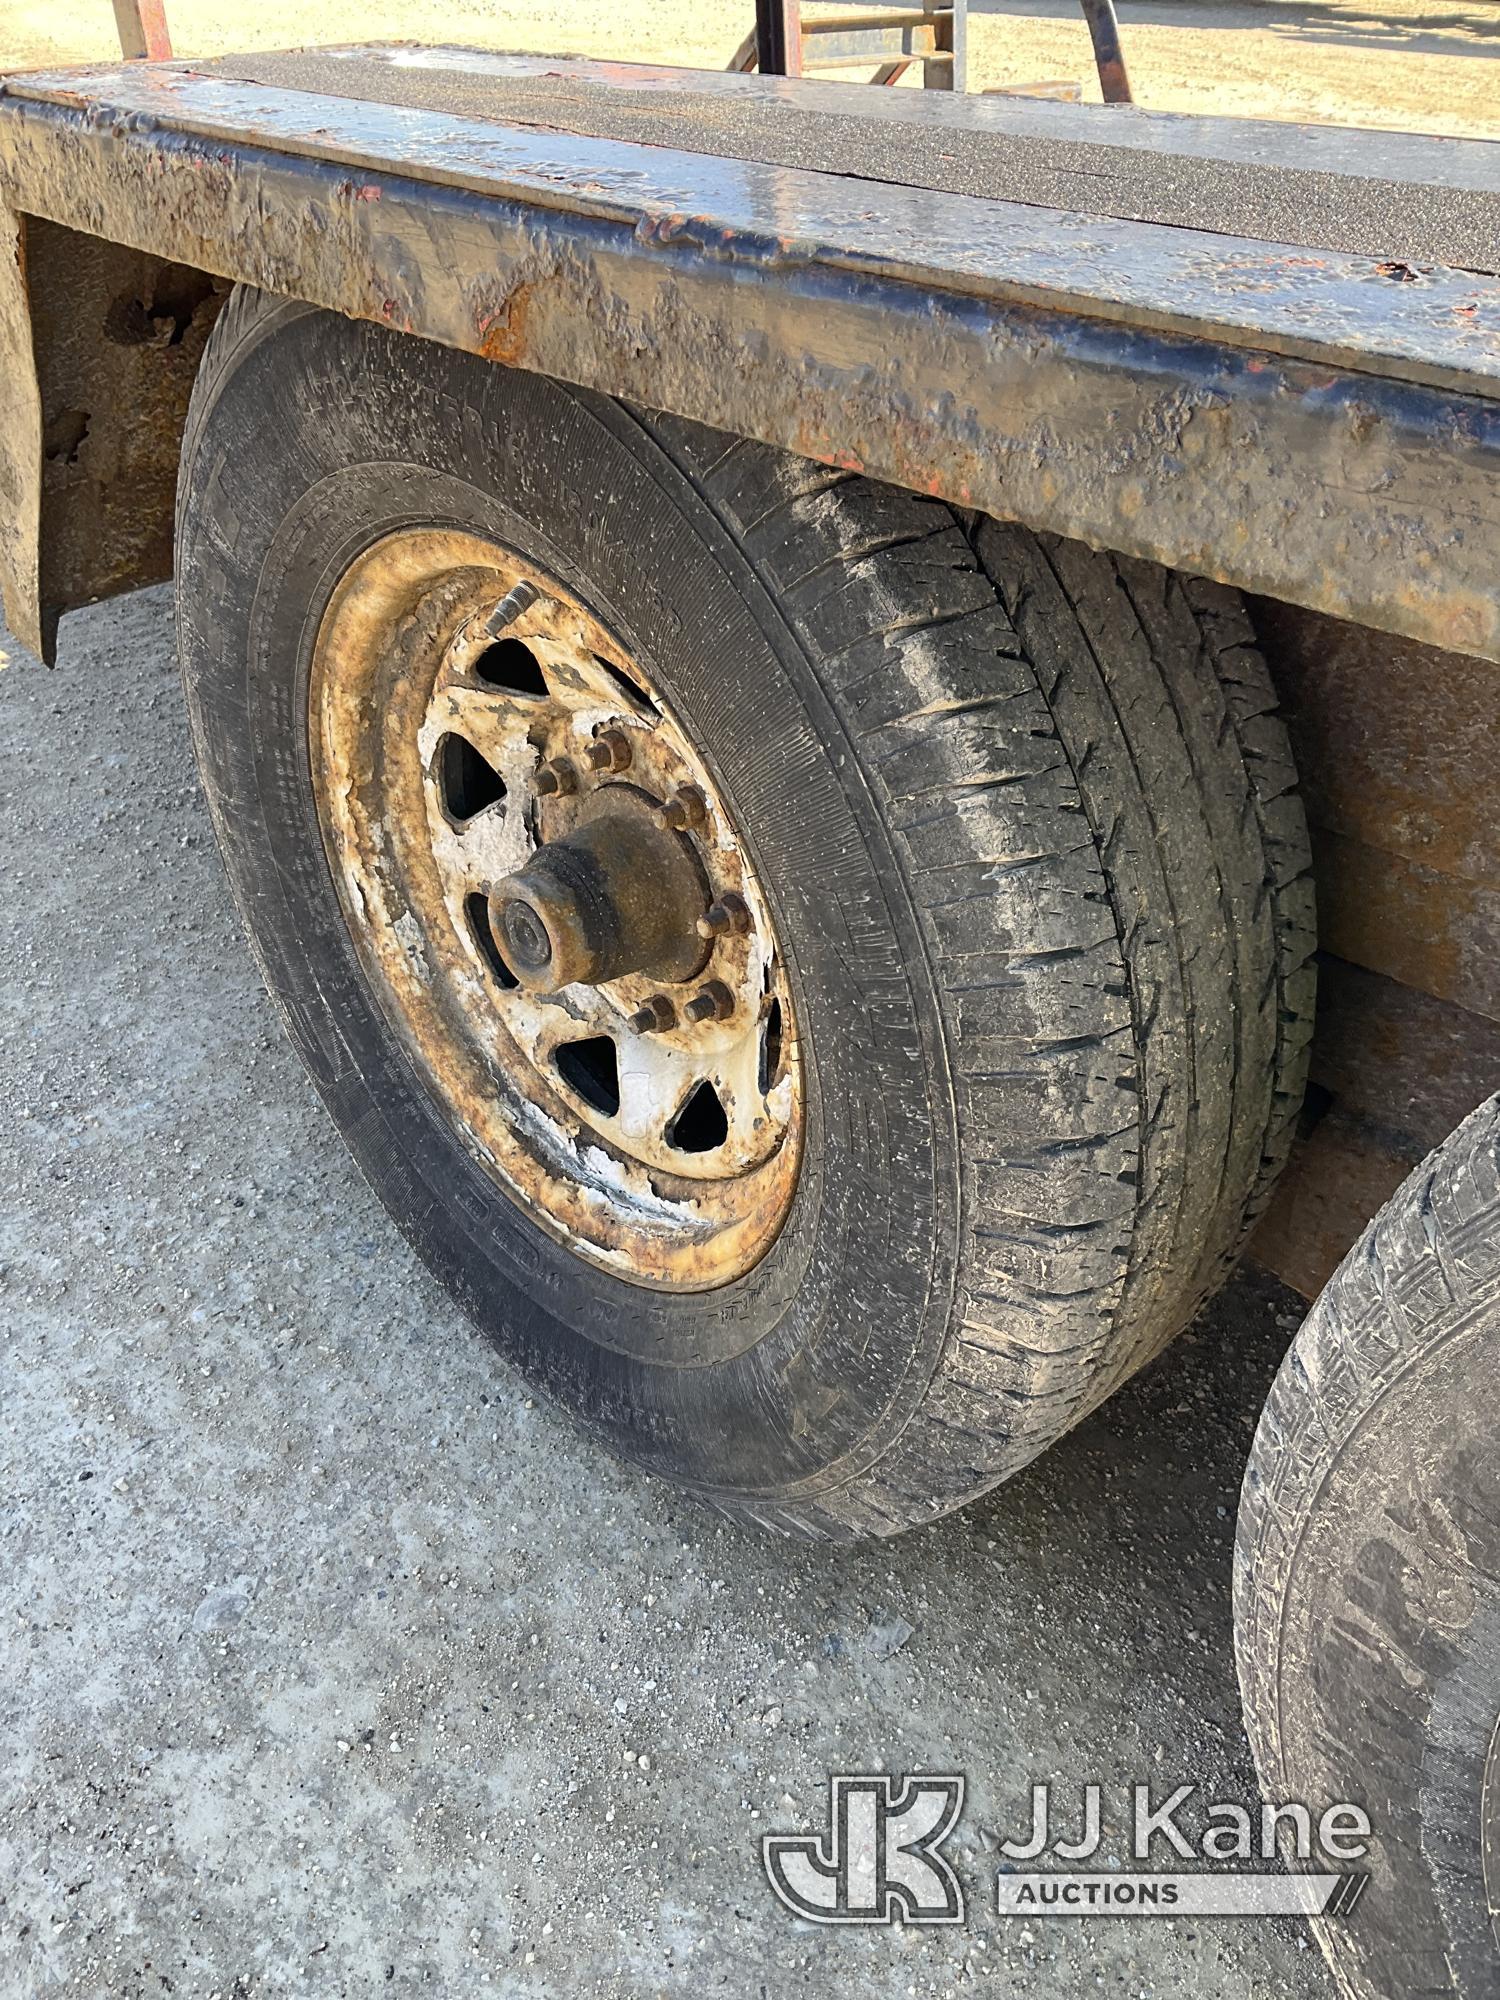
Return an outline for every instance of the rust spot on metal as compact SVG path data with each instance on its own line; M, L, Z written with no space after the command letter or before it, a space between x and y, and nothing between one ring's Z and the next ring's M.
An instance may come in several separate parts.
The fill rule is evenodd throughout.
M491 310L481 313L475 322L478 338L477 351L487 360L509 366L523 365L528 351L528 322L532 300L531 283L523 282L513 287Z

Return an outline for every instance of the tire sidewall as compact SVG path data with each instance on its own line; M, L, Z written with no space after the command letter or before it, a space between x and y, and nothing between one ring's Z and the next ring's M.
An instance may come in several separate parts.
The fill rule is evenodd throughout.
M1336 1800L1365 1805L1373 1824L1370 1888L1351 1923L1315 1924L1344 1992L1361 1996L1448 1992L1473 2000L1493 1991L1500 1972L1500 1942L1489 1912L1485 1859L1500 1843L1500 1804L1485 1783L1500 1707L1500 1483L1492 1441L1472 1419L1500 1395L1494 1308L1489 1306L1433 1328L1421 1352L1392 1366L1386 1382L1364 1383L1357 1406L1308 1434L1311 1456L1295 1468L1301 1490L1279 1497L1259 1469L1252 1505L1263 1526L1253 1576L1240 1552L1240 1594L1257 1609L1237 1619L1247 1714L1267 1790L1319 1810ZM1309 1392L1295 1365L1273 1393L1273 1402ZM1335 1388L1347 1378L1336 1370L1322 1379Z

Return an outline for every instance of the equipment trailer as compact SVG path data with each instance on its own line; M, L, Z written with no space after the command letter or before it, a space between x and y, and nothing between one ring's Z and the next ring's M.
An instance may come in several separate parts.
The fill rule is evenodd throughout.
M1500 152L1481 143L440 49L377 47L14 76L0 90L0 568L10 627L47 659L67 608L176 574L180 648L202 776L251 942L291 1034L365 1171L426 1259L519 1366L605 1441L742 1518L800 1534L889 1533L955 1506L1015 1471L1159 1351L1247 1247L1318 1302L1280 1373L1247 1472L1236 1577L1241 1682L1263 1782L1276 1799L1371 1800L1378 1836L1357 1923L1321 1933L1348 1993L1493 1992L1500 1893L1500 1107L1500 810Z

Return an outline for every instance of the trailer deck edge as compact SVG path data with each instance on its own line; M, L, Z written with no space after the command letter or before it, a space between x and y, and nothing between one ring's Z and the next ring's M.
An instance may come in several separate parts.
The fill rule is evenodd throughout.
M1500 573L1493 546L1500 494L1496 283L1476 274L1433 272L1427 289L1381 278L1371 261L1251 245L1159 225L1075 217L1066 249L1074 277L1033 281L1050 211L894 187L884 255L858 234L872 189L854 179L449 119L449 146L418 112L194 78L179 64L112 71L9 80L0 94L0 189L10 210L100 239L638 401L976 508L1450 648L1500 659ZM44 649L58 610L99 592L86 574L42 584L37 550L69 481L41 468L47 419L21 383L3 433L5 601L14 630ZM0 321L9 337L48 310L27 285L26 220L7 222L19 248L0 265ZM933 248L920 264L901 246L925 227ZM1137 294L1147 284L1166 302L1154 314ZM1091 245L1099 282L1085 299ZM1168 323L1175 286L1182 326Z

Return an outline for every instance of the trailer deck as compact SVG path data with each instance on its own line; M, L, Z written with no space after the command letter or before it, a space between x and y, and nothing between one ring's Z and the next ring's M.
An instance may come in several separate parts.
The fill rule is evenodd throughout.
M1500 149L1478 142L1184 119L1077 105L988 99L459 51L386 47L14 76L0 87L0 189L22 236L32 218L686 415L995 513L1448 647L1500 658L1500 582L1492 531L1500 512ZM42 409L21 378L0 390L5 482L21 501L1 546L12 625L45 647L58 609L100 592L88 575L40 575ZM7 340L51 308L36 283L72 257L5 262Z
M198 74L267 90L317 95L494 126L544 128L559 134L880 183L887 189L922 190L1420 264L1500 272L1500 153L1484 143L1321 127L1281 128L1136 111L1123 119L1100 106L932 93L857 91L825 81L631 69L618 64L397 47L332 49L222 58L199 66ZM452 184L479 186L458 167Z

